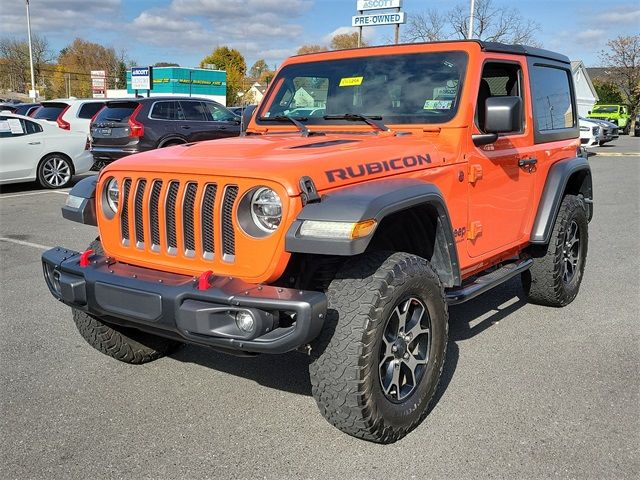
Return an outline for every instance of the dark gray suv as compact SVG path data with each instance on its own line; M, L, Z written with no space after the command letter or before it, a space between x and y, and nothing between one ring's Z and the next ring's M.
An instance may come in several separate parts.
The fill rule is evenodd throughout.
M94 160L94 168L100 168L117 159L134 153L186 143L236 136L240 135L240 118L220 104L211 100L188 97L151 97L108 101L103 109L93 118L90 129L91 139L91 150Z

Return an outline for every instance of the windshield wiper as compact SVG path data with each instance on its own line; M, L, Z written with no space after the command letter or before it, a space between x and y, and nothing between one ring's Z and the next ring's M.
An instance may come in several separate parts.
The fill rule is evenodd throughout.
M326 120L337 120L362 121L382 131L390 131L389 127L388 127L381 121L383 117L379 115L373 116L366 116L361 114L353 113L346 113L344 114L325 115L322 117Z
M296 126L304 137L309 136L310 132L308 129L301 121L306 121L309 119L306 117L294 117L287 115L278 115L271 117L260 117L259 120L262 121L288 121Z

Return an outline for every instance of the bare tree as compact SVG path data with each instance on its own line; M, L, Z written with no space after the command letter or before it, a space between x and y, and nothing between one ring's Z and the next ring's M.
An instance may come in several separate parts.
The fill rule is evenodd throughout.
M403 35L404 42L426 42L442 40L447 37L446 27L446 22L443 14L435 9L431 9L423 13L416 13L409 16Z
M26 92L30 83L29 64L29 57L28 42L12 38L4 38L0 40L0 63L3 65L0 69L0 87L19 91ZM38 81L41 77L43 69L52 62L53 57L46 38L35 35L32 38L33 55L35 75L37 84L42 83Z
M495 5L493 0L476 0L474 8L474 28L473 37L481 40L504 43L525 44L537 46L536 33L540 30L540 26L535 22L524 18L516 8ZM469 14L468 5L464 3L455 5L452 9L442 14L434 9L421 14L411 14L403 38L407 41L431 41L451 39L466 39L468 34Z
M618 88L629 107L632 118L632 122L630 130L630 135L633 131L636 117L640 110L640 35L632 35L628 36L620 36L607 42L607 49L600 52L600 57L602 65L609 70L609 77L614 85Z

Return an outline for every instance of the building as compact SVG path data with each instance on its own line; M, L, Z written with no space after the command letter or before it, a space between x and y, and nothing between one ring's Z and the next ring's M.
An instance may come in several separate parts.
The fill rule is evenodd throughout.
M153 67L152 76L152 89L149 96L165 96L169 95L192 96L212 99L226 106L226 71L196 68L174 67ZM133 97L136 93L131 87L131 75L130 70L127 74L127 90L107 90L107 98L114 98ZM137 91L138 95L147 96L147 91Z
M571 61L571 66L575 89L578 112L580 116L586 117L598 100L598 96L594 86L583 62L579 60L577 61Z
M252 104L257 104L261 102L264 97L267 87L266 85L263 85L258 82L256 82L245 92L244 97L247 103Z

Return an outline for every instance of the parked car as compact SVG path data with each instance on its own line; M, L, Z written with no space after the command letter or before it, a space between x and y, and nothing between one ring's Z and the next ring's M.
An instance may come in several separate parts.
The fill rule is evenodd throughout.
M44 188L62 188L68 186L74 174L80 174L89 171L93 163L89 148L88 136L80 132L65 131L47 122L20 115L1 113L0 118L0 156L3 160L0 164L0 184L16 183L37 180Z
M640 137L640 114L636 116L636 119L634 129L634 136L636 137Z
M590 120L580 117L579 119L580 133L580 137L581 145L585 147L590 147L599 146L600 142L603 138L603 129L601 125L592 120Z
M41 108L38 109L31 115L33 118L45 120L56 125L62 129L89 133L90 124L91 120L96 114L105 104L105 100L93 99L61 99L41 102Z
M15 104L5 103L0 103L0 112L8 112L12 113L15 111L16 107L16 105Z
M214 101L189 97L152 97L132 99L108 101L105 106L96 116L91 125L92 152L96 167L100 168L117 159L134 153L181 144L236 136L240 135L240 119L225 107Z
M589 112L587 117L591 120L596 119L606 120L615 123L619 128L622 134L625 135L629 134L631 117L627 106L611 104L612 105L595 105L592 111Z
M617 125L611 122L605 120L591 119L584 119L586 120L594 122L598 124L602 127L602 137L599 143L600 146L619 138L619 129Z
M29 116L43 105L39 103L24 103L22 104L18 104L14 106L13 114L14 113L18 115Z

